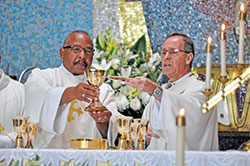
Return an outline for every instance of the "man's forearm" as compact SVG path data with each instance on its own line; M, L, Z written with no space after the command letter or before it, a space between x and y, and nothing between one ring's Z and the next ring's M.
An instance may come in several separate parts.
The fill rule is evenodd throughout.
M102 138L106 139L107 137L109 122L110 121L103 123L96 123L96 125L98 129L102 136Z

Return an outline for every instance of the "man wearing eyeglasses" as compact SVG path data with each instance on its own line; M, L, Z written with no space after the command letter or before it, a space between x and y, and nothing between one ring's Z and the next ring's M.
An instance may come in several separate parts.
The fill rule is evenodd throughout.
M169 82L165 85L161 86L144 77L138 77L126 81L127 84L141 91L144 91L152 94L151 100L145 109L142 117L149 120L149 124L148 133L146 137L146 141L148 145L148 149L155 150L176 150L176 118L181 108L185 108L186 126L186 141L185 146L186 150L199 150L203 151L214 150L218 150L218 133L217 114L216 110L211 110L206 114L202 114L202 106L206 101L206 96L202 93L206 87L204 82L197 79L191 71L191 66L194 56L194 46L191 38L183 34L175 33L168 35L162 46L161 55L162 66L163 72L169 77Z
M70 138L108 138L108 144L112 146L117 134L115 115L119 115L114 100L114 93L112 89L109 85L104 83L99 89L96 87L87 83L84 73L91 65L94 53L93 44L88 34L84 31L77 30L70 33L63 42L63 46L59 51L63 64L58 68L51 68L43 70L38 69L34 69L25 84L26 100L25 115L29 116L29 121L34 122L39 122L39 128L37 137L33 142L35 148L64 148L69 147ZM85 112L84 109L89 105L90 101L98 96L104 106L105 110L89 112Z

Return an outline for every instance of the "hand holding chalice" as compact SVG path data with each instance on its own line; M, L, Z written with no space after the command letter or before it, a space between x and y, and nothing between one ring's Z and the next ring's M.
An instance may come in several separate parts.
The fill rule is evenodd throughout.
M94 69L90 69L85 72L85 74L86 78L89 84L93 85L97 87L100 87L104 81L105 79L106 74L106 70ZM99 97L97 97L93 99L88 107L85 108L85 110L89 112L94 111L102 111L107 109L102 105L102 104L99 99Z

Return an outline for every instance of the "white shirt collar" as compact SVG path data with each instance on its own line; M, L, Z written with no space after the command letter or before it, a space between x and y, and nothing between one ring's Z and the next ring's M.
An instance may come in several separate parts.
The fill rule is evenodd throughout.
M192 75L194 73L190 72L186 74L177 80L173 82L168 81L170 82L168 83L172 85L170 86L174 85L184 79Z

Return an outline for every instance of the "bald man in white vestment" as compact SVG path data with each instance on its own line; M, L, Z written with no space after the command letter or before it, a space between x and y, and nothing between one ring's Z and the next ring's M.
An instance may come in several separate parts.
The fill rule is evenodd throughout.
M107 138L110 146L112 146L117 135L116 122L116 115L119 115L114 98L114 92L108 84L103 83L100 88L100 93L98 88L87 83L84 73L91 65L94 53L93 44L88 34L84 31L77 30L70 33L64 41L63 46L60 50L60 56L64 63L59 68L51 68L43 70L38 69L34 69L25 84L25 90L27 98L26 102L25 115L28 115L30 121L39 122L39 125L37 137L33 142L34 148L69 148L70 138ZM105 107L106 110L89 112L85 112L84 108L89 105L90 101L98 96Z
M152 96L149 103L145 109L142 118L149 119L149 125L148 134L145 141L149 144L147 149L154 150L176 150L176 118L181 108L185 108L186 126L186 137L185 150L202 151L218 150L218 132L217 111L215 107L206 114L202 114L202 106L206 101L206 96L202 93L206 87L204 82L197 79L191 71L191 66L194 56L194 50L193 41L186 35L177 33L173 33L168 36L164 42L161 50L162 68L164 72L168 76L169 80L167 85L160 86L150 80L143 77L138 77L125 82L137 89L152 94Z
M16 135L16 134L13 130L13 123L12 118L15 116L21 116L23 113L25 96L24 91L24 85L10 78L9 76L5 75L2 69L0 69L0 135L0 148L9 148L14 147L14 142Z

